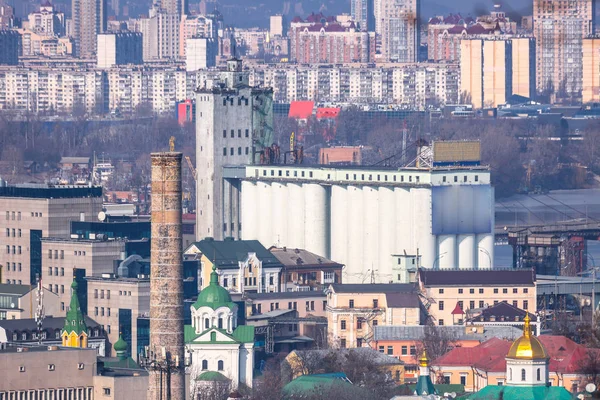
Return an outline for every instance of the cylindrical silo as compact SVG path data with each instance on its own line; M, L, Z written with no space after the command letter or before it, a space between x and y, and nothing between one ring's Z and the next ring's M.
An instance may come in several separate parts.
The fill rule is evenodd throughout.
M430 188L412 188L410 192L412 197L413 211L412 215L413 221L413 230L415 237L415 244L421 257L421 265L426 268L432 268L437 256L437 242L436 238L432 233L432 196Z
M285 183L273 182L271 185L271 201L272 221L271 219L272 227L272 242L278 247L288 246L287 236L288 226L286 222L286 211L288 198L287 191L287 187Z
M494 236L491 232L490 234L483 234L477 235L478 245L478 269L487 269L492 268L493 264L494 254Z
M304 235L305 225L305 197L303 191L302 184L288 183L288 188L287 192L288 196L287 213L287 229L288 247L303 249L305 248L305 239Z
M348 210L347 217L349 222L348 237L348 251L345 260L335 260L346 265L344 270L343 281L346 283L362 283L366 281L368 275L366 271L370 268L362 264L364 246L362 233L363 231L364 221L361 217L364 212L363 201L362 188L357 186L348 186L347 190L348 200Z
M438 235L438 256L434 262L433 267L437 269L454 269L456 266L456 250L457 246L456 239L456 235Z
M393 280L392 271L392 254L402 254L395 252L394 247L396 232L396 213L395 194L393 188L385 187L379 187L379 218L379 232L378 236L379 244L379 269L380 281L385 283Z
M475 252L475 242L476 236L473 234L464 234L458 236L458 269L473 269L477 267Z
M363 257L363 268L376 270L375 275L378 282L381 282L380 276L382 272L380 269L379 256L379 237L379 193L376 187L365 186L363 189L363 212L361 216L364 220L363 237L363 244L364 248Z
M325 187L318 184L304 184L305 204L305 249L323 257L327 255L327 210L327 191Z
M258 207L257 212L259 213L258 220L258 240L267 248L275 244L272 241L272 225L271 190L271 184L267 182L257 182L257 200L260 205L269 205L267 206Z
M349 222L348 213L348 192L346 186L336 185L332 185L331 204L331 259L337 262L341 262L340 260L345 259L347 254L348 248Z
M414 238L412 207L413 207L410 189L406 188L397 187L394 189L396 216L395 222L396 228L396 234L393 248L393 252L397 254L404 254L405 250L408 255L416 255L416 248Z
M242 232L242 238L245 240L256 240L258 237L258 217L259 213L258 208L258 189L256 183L249 181L242 181L242 190L241 197L242 195L241 210Z

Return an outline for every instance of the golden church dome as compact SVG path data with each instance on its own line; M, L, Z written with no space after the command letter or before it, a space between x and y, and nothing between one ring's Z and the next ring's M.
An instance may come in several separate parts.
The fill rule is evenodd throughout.
M524 332L522 336L513 343L506 357L513 359L523 359L527 360L536 359L543 359L548 358L547 352L541 342L532 334L529 314L527 314L524 320Z

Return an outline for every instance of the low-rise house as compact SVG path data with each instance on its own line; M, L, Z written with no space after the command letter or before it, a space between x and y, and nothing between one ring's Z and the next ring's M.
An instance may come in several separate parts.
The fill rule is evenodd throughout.
M357 347L370 346L373 340L374 328L381 325L421 325L421 303L415 285L411 284L332 284L327 290L327 303L328 337L332 345L338 345L342 347Z
M271 247L269 250L279 261L283 266L283 272L281 275L281 291L307 291L322 290L330 284L337 284L342 283L342 271L343 265L303 249L297 249Z
M205 288L209 284L213 266L217 267L216 271L219 276L219 284L230 292L235 293L242 293L249 292L254 293L277 292L281 291L280 283L283 264L257 240L236 240L229 238L222 241L218 241L211 238L207 238L193 243L183 253L188 257L193 257L200 259L201 277L201 287Z
M528 314L532 324L535 328L536 335L540 334L541 325L536 315L534 314L518 308L514 305L518 300L514 300L512 305L505 301L499 303L490 307L482 309L476 309L467 314L466 325L479 325L488 327L501 326L513 326L522 328L524 324L524 319Z
M483 309L505 301L525 310L535 310L536 300L535 271L531 270L499 270L495 269L485 270L434 270L420 269L418 278L420 290L425 299L424 304L428 314L429 322L438 325L464 324L465 320L465 313L478 309Z

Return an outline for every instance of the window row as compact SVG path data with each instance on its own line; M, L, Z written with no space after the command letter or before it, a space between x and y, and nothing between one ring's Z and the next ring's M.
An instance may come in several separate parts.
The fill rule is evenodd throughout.
M59 267L48 267L48 275L51 276L64 276L64 268L62 267L60 267L60 274L59 271Z
M6 265L7 271L20 272L22 271L22 264L20 263L12 263L12 268L10 262L7 262Z
M22 237L22 231L23 230L19 229L12 228L12 230L10 228L6 228L6 237ZM11 234L12 231L12 235Z
M223 371L224 369L224 361L222 360L218 360L217 363L217 370L219 371ZM209 368L209 364L208 360L202 360L202 370L208 370Z
M94 310L94 315L97 316L106 316L110 317L111 315L111 308L109 307L105 309L105 307L95 307ZM106 310L106 314L105 312Z
M479 300L477 304L478 308L485 308L491 306L483 300ZM441 299L438 303L438 307L439 311L443 311L445 307L445 302ZM522 309L527 310L528 308L528 300L522 300ZM476 301L472 300L469 303L469 309L475 309ZM464 301L458 301L457 303L461 310L465 311L464 305ZM512 303L513 306L518 308L518 300L513 300ZM496 305L501 301L497 300L494 300L493 305ZM502 302L508 303L508 300L502 300Z
M235 133L235 129L231 129L230 132L230 137L233 138L236 136ZM238 129L237 132L237 137L240 138L242 137L242 129ZM248 138L249 136L249 129L245 129L244 136L244 137ZM223 130L223 138L227 138L227 130Z
M11 284L16 285L16 284L20 285L22 284L22 280L18 280L14 279L11 281L10 279L6 279L6 283L9 284Z
M60 285L60 286L56 284L52 285L53 284L48 284L48 290L54 293L59 294L64 294L65 292L64 285ZM59 290L60 287L60 292Z
M22 247L13 245L12 248L12 254L22 254ZM11 254L11 247L10 245L6 245L6 254Z
M458 294L463 294L465 293L465 289L461 288L457 289ZM447 289L441 288L438 289L439 294L444 294ZM512 292L513 294L517 294L519 293L519 289L517 288L512 288ZM502 288L502 292L503 294L507 294L509 289L507 288ZM474 288L470 288L469 290L469 294L475 294L475 290ZM522 288L522 292L523 294L527 294L528 292L528 288ZM499 288L494 288L493 291L494 295L499 293ZM484 288L479 288L478 291L479 294L484 294Z
M234 156L235 154L235 148L231 146L229 154L230 156ZM237 155L242 155L242 147L238 147L237 151ZM223 156L227 156L227 147L224 147L223 150ZM249 147L245 147L245 155L249 155Z
M64 259L64 250L60 250L60 253L59 253L59 250L55 250L49 249L48 252L48 258L51 259L59 259L59 254L60 254L60 259Z
M98 290L99 289L94 289L94 298L98 298L103 299L105 298L105 292L106 294L106 299L110 299L110 290L106 290L106 292L104 289ZM120 295L122 292L123 291L120 291Z

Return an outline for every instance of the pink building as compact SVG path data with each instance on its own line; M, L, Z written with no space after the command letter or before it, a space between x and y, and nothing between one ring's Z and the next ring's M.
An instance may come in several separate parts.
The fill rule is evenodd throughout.
M375 36L373 32L362 32L357 29L354 22L340 23L333 17L326 17L321 14L311 14L306 20L296 17L292 22L288 35L290 39L290 61L304 64L313 63L332 63L337 64L359 62L364 63L373 61L375 53Z

